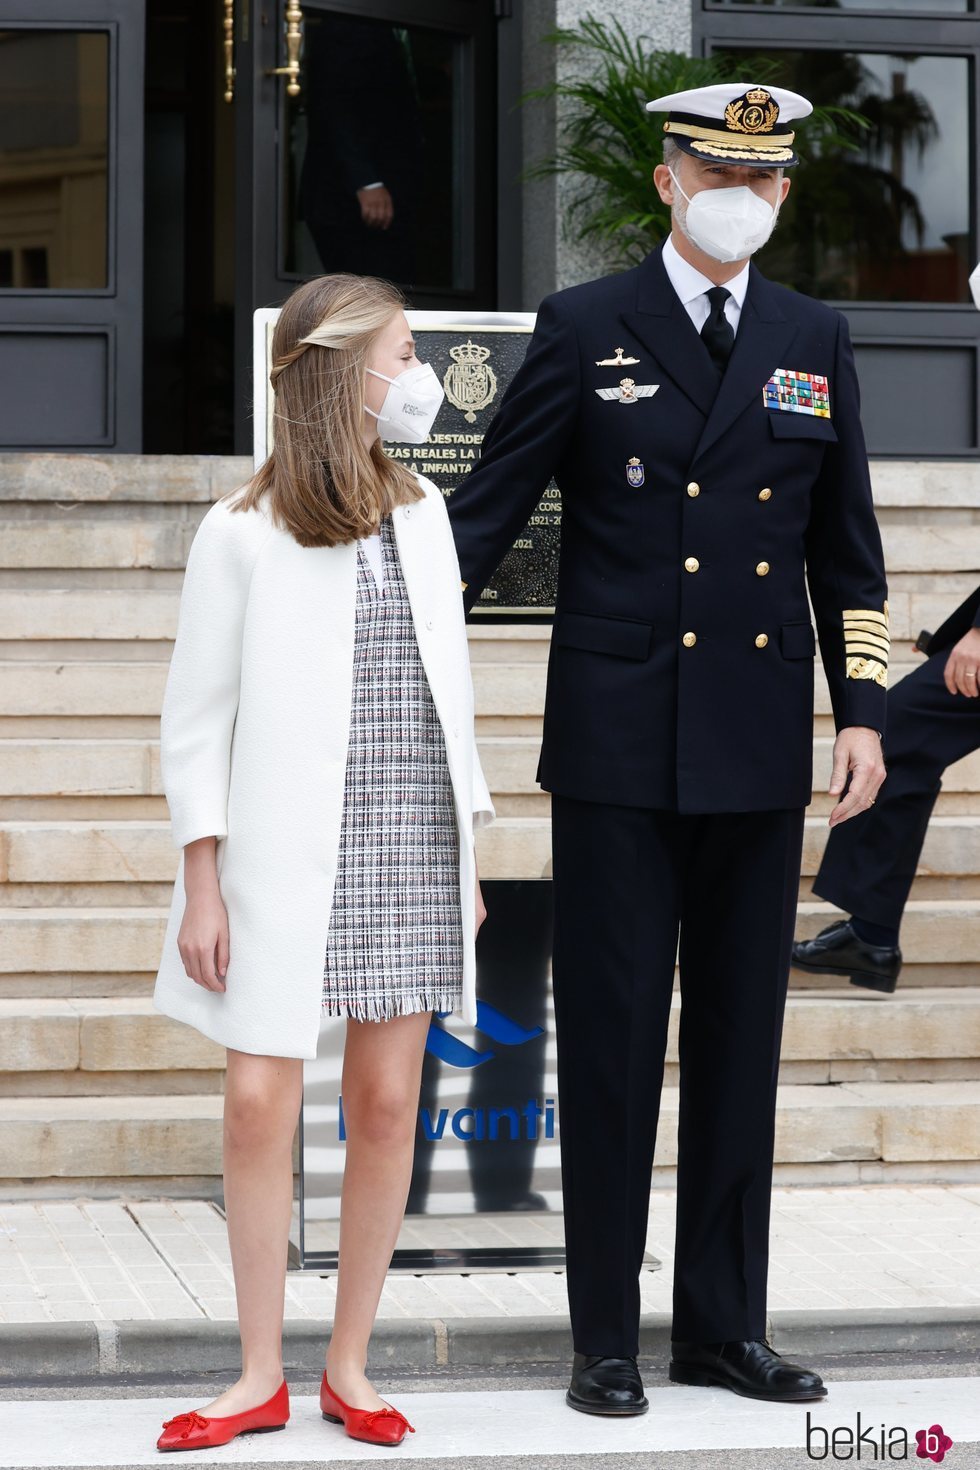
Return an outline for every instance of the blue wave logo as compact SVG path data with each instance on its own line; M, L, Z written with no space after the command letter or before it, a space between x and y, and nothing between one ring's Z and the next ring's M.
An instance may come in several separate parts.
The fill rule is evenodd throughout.
M434 1016L428 1032L426 1050L441 1061L456 1068L471 1069L489 1062L497 1053L491 1049L477 1050L443 1028ZM525 1028L486 1001L478 1001L476 1031L498 1046L512 1046L525 1044L543 1034L543 1027ZM439 1018L452 1013L436 1013Z

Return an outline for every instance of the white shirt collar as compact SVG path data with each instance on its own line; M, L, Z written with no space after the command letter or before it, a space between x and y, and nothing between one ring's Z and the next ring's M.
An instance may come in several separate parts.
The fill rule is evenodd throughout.
M662 254L663 262L669 278L680 300L685 306L714 286L713 282L682 257L669 235L664 244ZM736 276L725 282L725 287L730 293L740 311L743 306L748 284L750 262L746 261L744 267Z

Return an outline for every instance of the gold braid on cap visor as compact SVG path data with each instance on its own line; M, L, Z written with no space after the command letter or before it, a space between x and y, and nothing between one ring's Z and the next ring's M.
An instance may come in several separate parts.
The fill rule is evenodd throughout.
M761 156L774 163L789 162L793 157L792 144L795 138L794 132L748 137L721 130L667 120L663 126L664 133L679 134L691 140L690 147L700 153L718 155L733 159L744 158L756 160Z
M845 609L842 614L845 643L846 673L847 678L872 679L883 687L887 686L887 674L890 639L888 624L888 604L885 600L882 612L865 609Z

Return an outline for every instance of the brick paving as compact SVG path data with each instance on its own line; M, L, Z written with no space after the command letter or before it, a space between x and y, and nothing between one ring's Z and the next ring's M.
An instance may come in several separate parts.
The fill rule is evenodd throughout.
M0 1204L0 1323L188 1319L234 1320L235 1302L224 1220L220 1209L209 1202L180 1200L78 1201ZM773 1194L769 1304L771 1309L827 1309L980 1307L980 1187L963 1185L868 1186L776 1188ZM565 1281L561 1272L389 1275L379 1313L390 1320L564 1316L566 1309ZM560 1216L438 1220L439 1243L486 1243L488 1227L519 1244L561 1243ZM670 1312L674 1192L657 1190L651 1200L648 1248L664 1268L643 1274L641 1297L644 1312ZM286 1314L288 1319L331 1320L335 1279L296 1271L287 1277ZM402 1245L431 1236L436 1221L407 1220Z

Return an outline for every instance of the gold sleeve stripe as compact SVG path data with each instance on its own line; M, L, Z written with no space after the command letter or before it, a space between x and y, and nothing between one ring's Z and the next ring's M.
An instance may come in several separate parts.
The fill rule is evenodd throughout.
M883 686L887 686L887 669L890 645L888 604L885 600L882 612L875 609L845 609L842 613L846 660L846 677L858 679L870 679Z
M846 645L846 657L849 659L869 657L887 666L888 660L888 654L875 645L860 643Z
M843 630L847 634L873 634L877 638L886 638L890 636L884 623L874 623L867 619L858 620L854 618L854 622L844 623Z
M871 679L883 687L887 687L887 667L876 658L854 657L848 657L846 661L846 674L848 678L863 679Z
M854 620L876 622L888 628L888 612L879 612L875 610L861 609L845 609L842 614L843 620L846 622Z
M848 649L854 644L864 644L880 650L887 656L890 646L890 641L887 635L882 635L868 631L850 631L845 628L845 643Z

